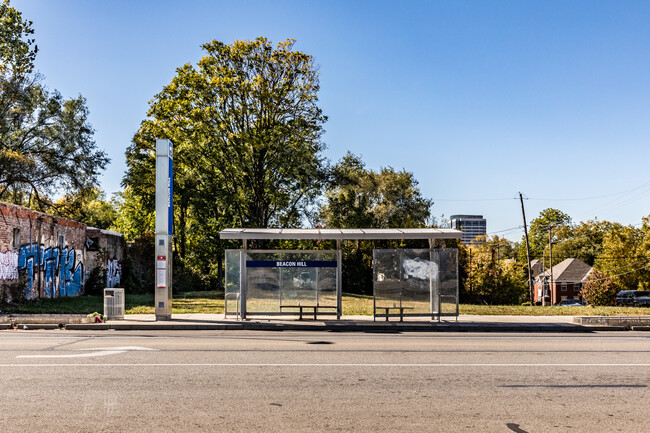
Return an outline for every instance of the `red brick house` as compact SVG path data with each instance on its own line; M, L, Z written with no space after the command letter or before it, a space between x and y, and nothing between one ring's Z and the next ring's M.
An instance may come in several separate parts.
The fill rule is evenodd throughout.
M535 279L535 302L542 302L542 296L546 296L546 303L553 305L564 299L582 299L579 293L583 285L593 270L592 267L577 259L573 258L569 258L554 266L551 270L547 270L540 274Z

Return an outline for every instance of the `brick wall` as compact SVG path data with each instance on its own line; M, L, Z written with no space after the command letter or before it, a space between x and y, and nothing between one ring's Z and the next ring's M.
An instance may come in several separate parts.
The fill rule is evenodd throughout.
M94 264L90 258L87 249L88 232L96 234L84 224L67 219L34 211L27 208L0 202L0 290L7 291L9 285L24 285L26 298L73 296L83 293L84 284L90 268L97 265L109 267L110 263L106 262ZM123 239L120 234L107 235L99 232L105 246L109 251L110 258L117 258L116 264L121 260L124 252Z

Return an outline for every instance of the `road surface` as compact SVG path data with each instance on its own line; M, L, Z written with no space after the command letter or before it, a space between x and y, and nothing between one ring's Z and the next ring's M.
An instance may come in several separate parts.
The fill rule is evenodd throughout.
M537 432L650 432L648 420L650 369L650 334L629 332L578 334L489 334L414 333L402 334L234 331L80 332L82 331L0 331L0 432L49 431L53 432L122 431L152 432L171 431L286 432L290 431Z

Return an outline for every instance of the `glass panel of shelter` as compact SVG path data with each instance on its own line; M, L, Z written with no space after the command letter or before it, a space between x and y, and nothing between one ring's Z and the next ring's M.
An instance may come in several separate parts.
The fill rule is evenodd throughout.
M318 314L336 314L337 300L336 269L336 251L261 251L249 250L246 254L246 278L247 282L246 297L246 314L267 314L271 315L300 313L300 307L329 307L325 312L319 311ZM302 313L314 313L313 308Z
M232 314L236 315L238 318L241 313L241 303L241 250L232 250L230 249L225 251L225 289L224 312L226 317Z
M393 250L373 250L373 275L374 309L375 317L416 316L425 316L458 315L458 305L457 249L397 249Z

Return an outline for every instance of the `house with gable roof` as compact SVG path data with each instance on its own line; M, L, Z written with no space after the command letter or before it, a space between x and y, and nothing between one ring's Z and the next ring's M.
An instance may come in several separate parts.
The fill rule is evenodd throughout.
M543 296L546 296L548 302L552 305L557 303L565 299L577 299L582 301L580 294L583 285L589 276L593 272L593 268L580 260L575 258L569 258L559 263L549 270L544 271L535 278L535 302L542 302Z

